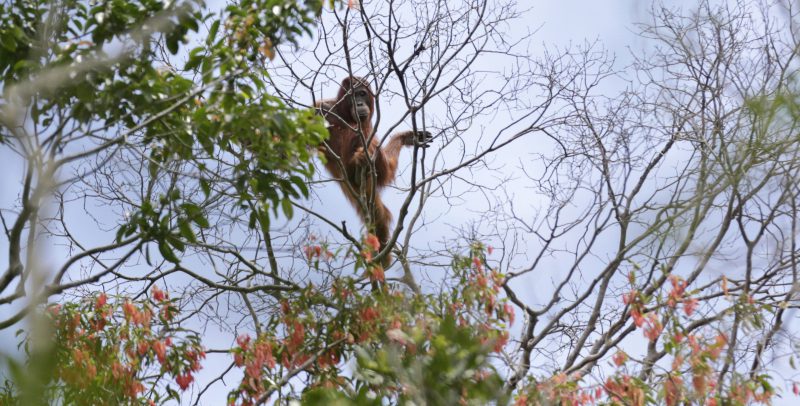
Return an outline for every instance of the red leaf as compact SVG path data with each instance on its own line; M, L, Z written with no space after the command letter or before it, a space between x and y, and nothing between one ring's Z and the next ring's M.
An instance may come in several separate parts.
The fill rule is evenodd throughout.
M97 297L95 307L99 309L107 303L107 295L104 293L102 293Z
M189 373L185 373L187 374L177 376L175 379L181 390L186 390L193 380L193 376Z

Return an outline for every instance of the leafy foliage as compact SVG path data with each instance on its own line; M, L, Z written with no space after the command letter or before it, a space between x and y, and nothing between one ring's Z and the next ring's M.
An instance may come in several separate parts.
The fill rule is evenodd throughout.
M321 1L291 2L276 0L245 1L229 5L221 16L205 12L201 0L163 1L105 1L89 6L83 1L17 1L0 7L0 73L4 98L3 115L6 125L21 119L23 109L31 110L30 120L48 140L52 155L75 147L110 157L131 150L144 150L148 156L150 176L157 178L179 163L196 170L194 190L203 190L203 196L174 189L152 192L147 200L132 208L127 223L118 228L118 240L135 235L156 243L163 258L176 263L186 244L196 242L196 230L209 226L201 207L216 194L212 185L219 182L219 171L225 169L241 205L251 211L251 227L268 225L270 212L292 216L291 200L309 195L305 181L313 174L312 151L327 135L324 123L310 111L289 110L278 98L265 94L265 69L255 69L247 62L273 54L272 48L281 42L293 42L306 32L321 7ZM172 54L189 53L183 67L160 57L163 45ZM201 46L186 49L192 35L207 35ZM69 156L48 168L52 173L80 157ZM209 32L201 32L199 26L209 24Z
M476 244L468 257L454 261L453 271L466 282L453 294L412 296L402 290L383 283L376 294L365 294L356 289L357 279L341 278L330 293L307 291L295 300L281 302L282 316L270 321L271 331L284 332L277 336L268 332L252 340L248 335L239 337L234 353L235 364L244 369L244 377L239 388L230 394L230 401L248 405L270 398L279 387L276 383L300 373L308 374L310 384L300 400L304 404L379 405L388 401L400 404L482 404L507 401L507 394L500 376L491 363L491 357L502 349L507 340L506 325L514 317L508 306L496 297L501 276L486 266L482 246ZM371 247L367 246L366 250L358 254L357 266L367 279L373 279L374 271L365 266L364 255L369 256ZM344 377L339 371L347 359L358 360L353 378ZM321 302L339 310L332 317L311 311ZM312 248L310 258L318 254Z
M152 301L133 302L126 298L119 298L112 303L104 292L81 302L49 306L43 316L47 328L43 332L53 332L37 340L27 337L24 342L28 361L25 366L9 360L12 381L6 381L5 390L0 397L4 404L51 404L57 401L64 404L111 404L160 402L181 398L175 384L182 390L187 388L205 355L200 342L200 337L181 329L176 306L164 293L155 286L152 291Z
M380 85L399 83L404 88L381 90L405 99L404 120L440 127L446 146L463 146L455 163L438 151L431 167L415 148L412 186L397 219L409 233L434 225L419 215L426 200L448 190L457 171L489 171L488 154L534 131L556 140L555 155L534 153L533 189L548 201L531 222L512 206L483 214L507 246L498 265L490 260L493 249L473 240L464 253L425 261L421 271L442 271L425 290L406 280L408 291L373 259L381 244L375 236L352 237L344 224L328 223L353 244L303 243L294 231L273 239L271 221L292 217L299 200L308 196L313 156L327 135L323 120L308 108L288 108L286 95L267 67L291 45L314 32L323 0L240 0L211 13L202 0L14 0L0 5L0 140L26 163L18 204L0 210L10 248L9 266L0 278L0 304L25 308L0 322L5 329L27 316L28 309L41 309L22 338L24 362L9 360L9 376L0 392L0 404L148 404L182 401L205 357L200 334L190 329L196 319L230 328L230 346L216 352L233 360L230 369L216 372L231 404L289 403L347 405L420 404L613 405L688 404L723 405L768 404L779 392L763 364L764 353L784 331L783 311L797 307L795 236L782 228L797 221L797 104L794 89L781 79L753 99L725 81L761 70L774 78L773 66L794 67L793 59L776 63L777 41L747 42L765 53L766 66L732 74L720 67L726 52L743 61L740 45L721 52L714 48L736 38L718 25L741 19L711 17L697 25L718 34L701 53L692 48L705 37L693 27L679 29L669 11L651 35L676 34L664 44L678 53L651 58L654 68L633 75L653 82L597 104L593 90L615 69L590 48L526 64L494 26L507 26L507 14L474 1L459 9L446 2L406 2L430 17L407 26L401 13L352 0L322 33L342 33L344 46L324 37L320 70L367 63ZM106 244L87 249L66 224L69 203L81 199L114 206L120 216L101 225ZM730 251L715 244L742 237L749 262L776 251L772 265L753 264L729 285L726 274L700 278L703 268ZM553 282L551 299L525 298L512 285L540 277L541 259L573 261L565 275L546 272ZM36 243L48 237L67 242L70 252L56 276L36 274ZM516 104L526 108L498 133L469 139L461 135L486 112L496 117ZM498 75L508 83L492 90L479 53L514 57L516 68ZM177 301L152 285L188 275L186 296ZM96 289L107 283L142 295L109 297ZM437 99L447 105L446 119L423 117ZM541 89L545 101L517 103L517 93ZM40 213L50 195L59 195L57 216ZM418 271L407 254L398 260L407 277ZM690 274L683 262L692 255L706 256ZM541 243L541 251L526 253L525 234ZM524 311L524 328L513 330L515 308ZM311 89L290 65L286 76ZM515 74L522 65L536 67L526 77ZM186 319L177 319L179 309L195 306ZM408 211L414 197L420 197L416 216ZM645 347L637 355L625 345L633 342ZM277 250L270 244L283 238L289 241ZM478 180L463 179L485 194ZM590 196L587 210L575 203ZM227 381L231 369L243 379ZM766 251L757 241L769 235Z

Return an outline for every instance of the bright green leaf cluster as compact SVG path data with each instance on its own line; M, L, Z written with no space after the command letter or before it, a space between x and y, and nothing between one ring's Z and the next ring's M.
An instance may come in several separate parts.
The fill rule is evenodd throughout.
M322 6L322 1L248 0L230 4L219 15L206 9L203 0L135 0L61 1L19 0L0 6L0 86L5 104L0 104L0 125L10 123L18 117L28 117L43 145L57 158L65 151L88 151L84 158L101 157L101 165L120 155L141 157L150 179L158 180L184 173L182 192L167 187L147 189L140 203L131 205L125 222L117 232L118 240L135 235L158 246L162 257L176 263L186 245L196 242L196 229L209 226L201 208L221 194L238 199L238 206L250 214L250 227L267 226L271 216L294 214L292 201L308 196L307 180L313 173L312 156L327 134L323 120L310 110L289 109L283 101L270 95L265 80L269 74L263 62L280 43L295 43L303 35L308 35ZM201 46L189 50L190 35L207 35ZM56 162L64 166L74 158Z

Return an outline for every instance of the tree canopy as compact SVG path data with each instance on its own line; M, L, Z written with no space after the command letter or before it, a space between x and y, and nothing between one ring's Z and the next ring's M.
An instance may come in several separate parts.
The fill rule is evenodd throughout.
M541 47L535 30L519 30L532 15L513 0L294 1L290 0L13 0L0 5L0 221L0 336L20 345L0 347L0 404L237 404L428 405L483 404L740 405L794 399L800 392L794 365L797 337L800 175L796 75L798 14L791 2L704 1L687 9L658 4L635 32L648 45L623 66L598 43ZM331 139L317 105L335 96L343 77L362 76L376 96L373 134L358 134L365 148L373 137L384 147L398 130L427 131L434 137L430 149L414 145L402 153L398 181L383 194L394 217L390 263L382 262L381 243L360 221L321 162Z

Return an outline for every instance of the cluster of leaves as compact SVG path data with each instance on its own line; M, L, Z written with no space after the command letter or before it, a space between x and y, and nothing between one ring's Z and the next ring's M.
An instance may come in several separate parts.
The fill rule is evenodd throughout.
M241 207L251 214L250 227L268 227L270 212L292 216L291 200L308 196L307 179L313 174L312 151L328 136L323 121L310 110L289 109L280 99L266 94L265 78L270 74L253 59L270 57L276 44L295 41L309 31L314 17L321 11L322 1L248 0L229 5L220 16L206 11L202 0L143 0L86 2L79 0L51 1L17 1L0 6L0 86L5 104L0 105L0 114L10 124L26 110L44 145L57 157L71 143L88 154L114 154L119 148L146 151L150 177L156 179L178 162L195 169L189 189L202 190L204 194L150 190L144 201L129 208L130 216L117 233L119 240L132 236L157 243L163 258L176 263L185 244L194 242L195 228L208 226L200 208L220 190L234 193ZM162 45L173 54L187 54L185 64L162 58ZM189 35L207 35L201 45L188 50ZM54 161L53 172L74 158ZM200 32L201 25L210 27L208 32Z
M686 290L687 282L677 275L668 275L668 290L661 295L648 295L636 289L636 279L632 272L629 279L632 289L623 295L623 302L628 306L631 322L653 346L660 342L663 350L671 356L672 364L659 375L661 384L657 386L648 381L642 380L636 370L648 364L642 360L635 360L621 348L611 359L616 371L598 385L583 385L584 376L580 373L566 374L560 373L544 380L531 382L517 394L517 405L544 404L551 402L565 402L576 405L587 405L602 402L611 405L632 405L637 406L663 404L670 406L693 404L710 406L729 405L770 404L776 393L768 374L745 375L732 371L723 382L718 376L730 340L725 333L710 327L704 330L687 333L685 326L701 322L696 311L699 301L696 296L699 292ZM745 322L757 324L761 313L771 309L759 308L746 293L734 299L728 294L727 281L723 276L720 290L733 304L730 316L738 313Z
M501 377L490 363L492 355L502 350L507 339L507 324L514 319L512 310L497 296L502 277L488 267L481 245L475 245L470 255L454 261L454 272L464 282L463 289L455 289L452 294L414 296L375 277L364 257L355 262L363 275L339 278L330 291L320 292L310 288L280 302L280 313L254 338L241 334L231 352L235 365L243 370L242 382L229 394L229 402L246 405L263 402L298 374L308 375L309 383L299 400L305 404L377 405L387 401L422 404L485 404L492 401L507 402L508 396ZM148 301L136 302L120 297L112 303L104 293L76 303L49 306L45 313L53 331L53 340L45 355L29 353L29 366L43 366L38 389L32 390L21 365L12 365L14 386L8 381L3 399L8 403L20 403L23 395L37 393L69 403L98 403L161 402L180 397L172 382L182 390L190 385L204 355L199 338L172 324L177 314L176 302L154 287ZM356 359L357 369L351 378L340 372L349 359ZM358 287L366 281L380 283L376 291L366 294ZM339 310L326 313L313 310L321 305ZM322 250L308 249L310 256L320 256ZM28 336L24 342L27 349L32 342ZM373 252L367 243L364 252Z
M171 377L181 390L185 390L193 380L193 374L201 369L201 360L206 357L198 336L181 328L174 320L178 313L174 300L170 300L164 292L154 286L151 292L151 300L136 302L121 297L112 302L104 293L77 303L49 306L43 316L52 334L46 345L32 346L33 341L29 336L23 341L29 364L24 366L10 360L11 381L6 381L5 391L0 396L4 404L29 404L33 399L37 403L58 401L64 404L99 404L158 403L171 399L179 399L180 395L167 378Z
M490 363L492 354L502 351L508 339L507 329L514 316L511 306L498 296L503 280L502 275L488 267L486 260L486 249L480 244L473 244L468 256L456 256L452 269L458 284L453 291L435 296L411 298L395 293L396 301L387 310L385 301L374 311L365 310L363 316L365 320L377 319L379 328L369 341L364 341L353 347L357 362L353 392L325 389L309 392L305 399L309 404L378 405L388 400L401 404L485 404L493 402L506 403L508 396L501 377ZM414 303L415 309L408 309L406 301ZM406 318L395 316L403 313Z
M112 126L118 123L135 127L141 118L161 111L167 104L165 96L186 91L191 83L173 73L156 69L153 63L153 39L162 38L168 43L184 41L187 34L198 29L198 24L203 18L197 7L203 3L199 0L188 0L172 2L151 0L131 1L104 1L91 6L81 0L68 0L56 2L19 0L0 7L0 35L5 38L0 55L3 95L7 102L31 108L33 121L46 127L52 125L68 128L65 124L83 125L97 121ZM110 55L107 50L120 48L125 48L118 54Z
M272 321L265 333L253 338L241 335L233 351L235 364L243 369L244 377L239 387L228 395L230 403L254 404L267 399L293 376L304 374L308 376L308 384L299 400L305 404L374 405L390 402L424 404L485 404L490 401L503 401L507 396L502 379L490 363L491 355L501 350L507 339L506 326L514 314L497 295L502 278L487 267L482 248L477 244L470 256L456 260L454 270L467 283L451 295L415 296L376 277L375 265L364 259L363 253L375 252L367 237L363 252L351 252L356 258L357 277L339 277L329 292L305 291L295 298L281 302L281 315ZM341 369L351 358L357 361L355 374L351 377L342 374ZM357 287L365 281L376 284L377 289L368 295ZM324 253L315 246L306 250L310 261ZM338 311L324 313L309 310L320 304Z

